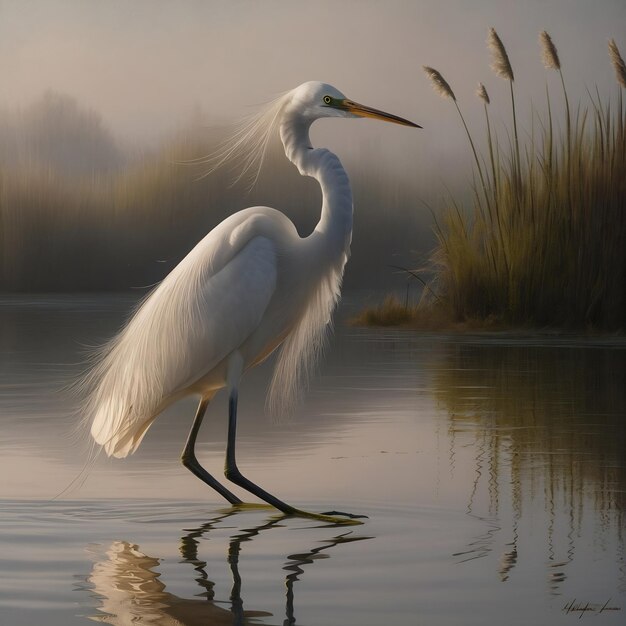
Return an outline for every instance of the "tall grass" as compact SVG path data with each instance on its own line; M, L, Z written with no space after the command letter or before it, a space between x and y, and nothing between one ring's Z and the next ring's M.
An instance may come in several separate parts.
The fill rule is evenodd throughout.
M590 326L607 329L626 328L626 114L620 90L616 103L596 92L589 95L589 105L579 104L572 114L557 49L547 33L540 34L545 67L559 72L564 105L565 128L558 130L553 120L553 104L547 87L546 115L534 114L528 141L520 142L513 89L513 74L503 43L491 28L489 42L497 58L493 69L511 82L513 140L507 128L508 143L501 142L489 116L490 99L482 83L476 93L484 103L487 156L479 155L455 98L454 102L471 143L479 183L474 185L471 211L466 212L452 199L435 226L439 245L434 256L437 271L436 286L458 320L494 317L513 324ZM609 50L621 87L626 87L625 69L615 42L611 40Z

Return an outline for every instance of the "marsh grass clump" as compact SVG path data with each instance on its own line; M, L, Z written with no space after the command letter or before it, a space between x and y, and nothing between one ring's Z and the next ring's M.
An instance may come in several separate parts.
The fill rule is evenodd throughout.
M623 329L626 325L626 117L620 89L617 105L594 94L588 106L578 105L572 116L561 63L554 43L546 31L539 35L545 67L559 72L564 105L565 128L560 131L553 122L553 107L548 90L546 116L534 115L528 141L518 142L513 83L513 70L501 40L492 28L487 41L494 57L493 67L498 75L510 81L514 133L507 132L508 143L500 141L489 118L490 99L482 83L476 91L485 109L487 157L476 154L475 144L466 125L480 184L474 184L472 207L467 213L453 199L436 224L438 247L434 256L437 272L436 285L457 320L496 317L510 324L550 325ZM626 87L626 69L614 40L609 41L609 53L621 87Z
M364 327L398 327L428 331L443 331L490 330L503 328L501 322L493 318L478 320L465 320L460 323L451 318L449 309L446 305L431 289L431 285L423 281L424 288L418 301L411 303L409 299L408 289L403 302L394 294L387 294L383 300L366 307L348 321L349 325ZM414 270L408 270L415 278Z
M368 326L399 326L408 324L412 319L414 311L414 307L406 306L394 295L389 295L379 305L365 309L359 316L350 321L353 325Z

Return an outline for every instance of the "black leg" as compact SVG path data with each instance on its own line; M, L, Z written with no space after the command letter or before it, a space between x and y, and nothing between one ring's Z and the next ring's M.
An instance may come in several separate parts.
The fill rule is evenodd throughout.
M195 444L198 432L210 400L203 399L200 402L185 447L181 456L183 465L193 473L197 477L215 490L233 505L242 504L242 500L240 499L220 483L200 465L195 455Z
M242 475L237 466L235 453L236 443L237 390L233 389L229 398L229 415L228 438L225 468L225 475L231 481L288 515L296 515L330 523L341 524L360 523L353 519L357 516L347 516L352 519L344 519L330 515L306 512L285 503L266 491ZM336 515L347 515L337 512Z
M242 475L236 464L235 450L236 438L237 400L237 392L232 390L229 400L229 413L228 436L225 469L225 474L228 479L286 514L297 514L299 511L270 494Z

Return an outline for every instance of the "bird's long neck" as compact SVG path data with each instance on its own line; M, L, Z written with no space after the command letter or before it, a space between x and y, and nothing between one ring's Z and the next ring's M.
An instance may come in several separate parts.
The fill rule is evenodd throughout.
M301 174L316 179L320 185L323 199L320 219L314 231L326 240L334 253L341 254L348 254L352 235L353 201L349 179L338 157L327 149L313 149L309 136L310 123L296 117L287 115L280 126L280 134L286 155L296 166Z

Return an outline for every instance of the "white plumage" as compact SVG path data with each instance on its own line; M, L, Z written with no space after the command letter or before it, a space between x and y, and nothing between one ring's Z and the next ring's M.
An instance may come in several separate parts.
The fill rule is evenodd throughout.
M234 463L234 446L237 391L241 374L267 357L282 344L270 392L270 403L277 411L292 403L323 342L324 333L339 295L344 266L348 257L352 231L352 196L348 178L338 158L328 150L312 148L309 138L310 123L321 117L374 117L413 126L410 122L352 102L334 88L321 82L309 82L280 97L262 114L247 122L212 164L244 154L244 170L262 163L269 136L279 128L286 155L303 175L315 177L322 189L323 203L320 221L309 237L301 238L289 218L269 207L252 207L230 216L209 233L143 302L125 328L102 351L85 381L86 395L84 414L96 442L102 445L109 456L124 457L136 450L155 417L169 405L185 395L198 394L202 399L197 428L208 402L219 389L228 385L231 396L229 447L232 458L229 478L286 512L297 512L241 477ZM194 463L195 427L186 450ZM215 487L213 479L200 467L203 480ZM240 500L224 489L231 503Z

